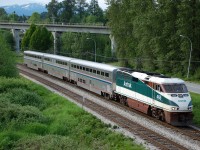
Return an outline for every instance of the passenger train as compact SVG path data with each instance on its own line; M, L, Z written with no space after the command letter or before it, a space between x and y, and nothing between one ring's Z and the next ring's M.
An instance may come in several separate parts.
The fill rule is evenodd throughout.
M42 71L51 75L70 82L95 93L105 97L105 98L112 99L130 107L164 121L172 125L177 126L186 126L191 124L193 116L192 111L193 107L190 95L185 84L183 80L176 78L170 78L158 73L152 73L140 71L135 71L128 68L117 67L105 64L99 63L67 57L56 55L37 52L31 51L24 51L24 64L28 67L37 70Z

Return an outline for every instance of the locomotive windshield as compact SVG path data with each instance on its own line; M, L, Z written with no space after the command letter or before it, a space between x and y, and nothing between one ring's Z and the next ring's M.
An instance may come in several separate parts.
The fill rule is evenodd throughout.
M164 84L163 86L167 94L168 93L187 93L188 91L186 86L184 85L186 84Z

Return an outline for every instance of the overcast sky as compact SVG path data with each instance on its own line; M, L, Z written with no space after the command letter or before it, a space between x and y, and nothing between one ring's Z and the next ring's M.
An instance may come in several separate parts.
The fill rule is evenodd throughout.
M52 0L0 0L0 6L4 6L18 4L18 5L32 3L40 3L47 4ZM101 8L105 9L107 7L105 3L105 0L98 0L98 2ZM85 0L88 2L90 2L90 0ZM59 2L63 0L58 0Z

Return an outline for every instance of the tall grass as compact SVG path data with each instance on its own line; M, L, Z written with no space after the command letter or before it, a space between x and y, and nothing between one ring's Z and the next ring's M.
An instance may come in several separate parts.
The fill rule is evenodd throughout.
M103 124L100 120L63 98L49 91L43 87L26 80L22 78L18 79L12 79L0 78L0 145L0 149L54 149L79 149L83 150L94 149L139 149L143 149L142 146L134 144L132 139L124 137L123 135L113 132L107 128L108 125Z

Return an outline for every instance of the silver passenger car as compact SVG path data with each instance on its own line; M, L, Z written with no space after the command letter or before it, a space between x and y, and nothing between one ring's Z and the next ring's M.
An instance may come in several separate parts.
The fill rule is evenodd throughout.
M69 62L71 63L70 68L70 80L71 80L76 83L79 86L89 90L93 92L107 97L111 95L114 89L115 91L116 85L114 81L116 70L119 68L110 65L99 63L83 60L77 59L73 59Z

